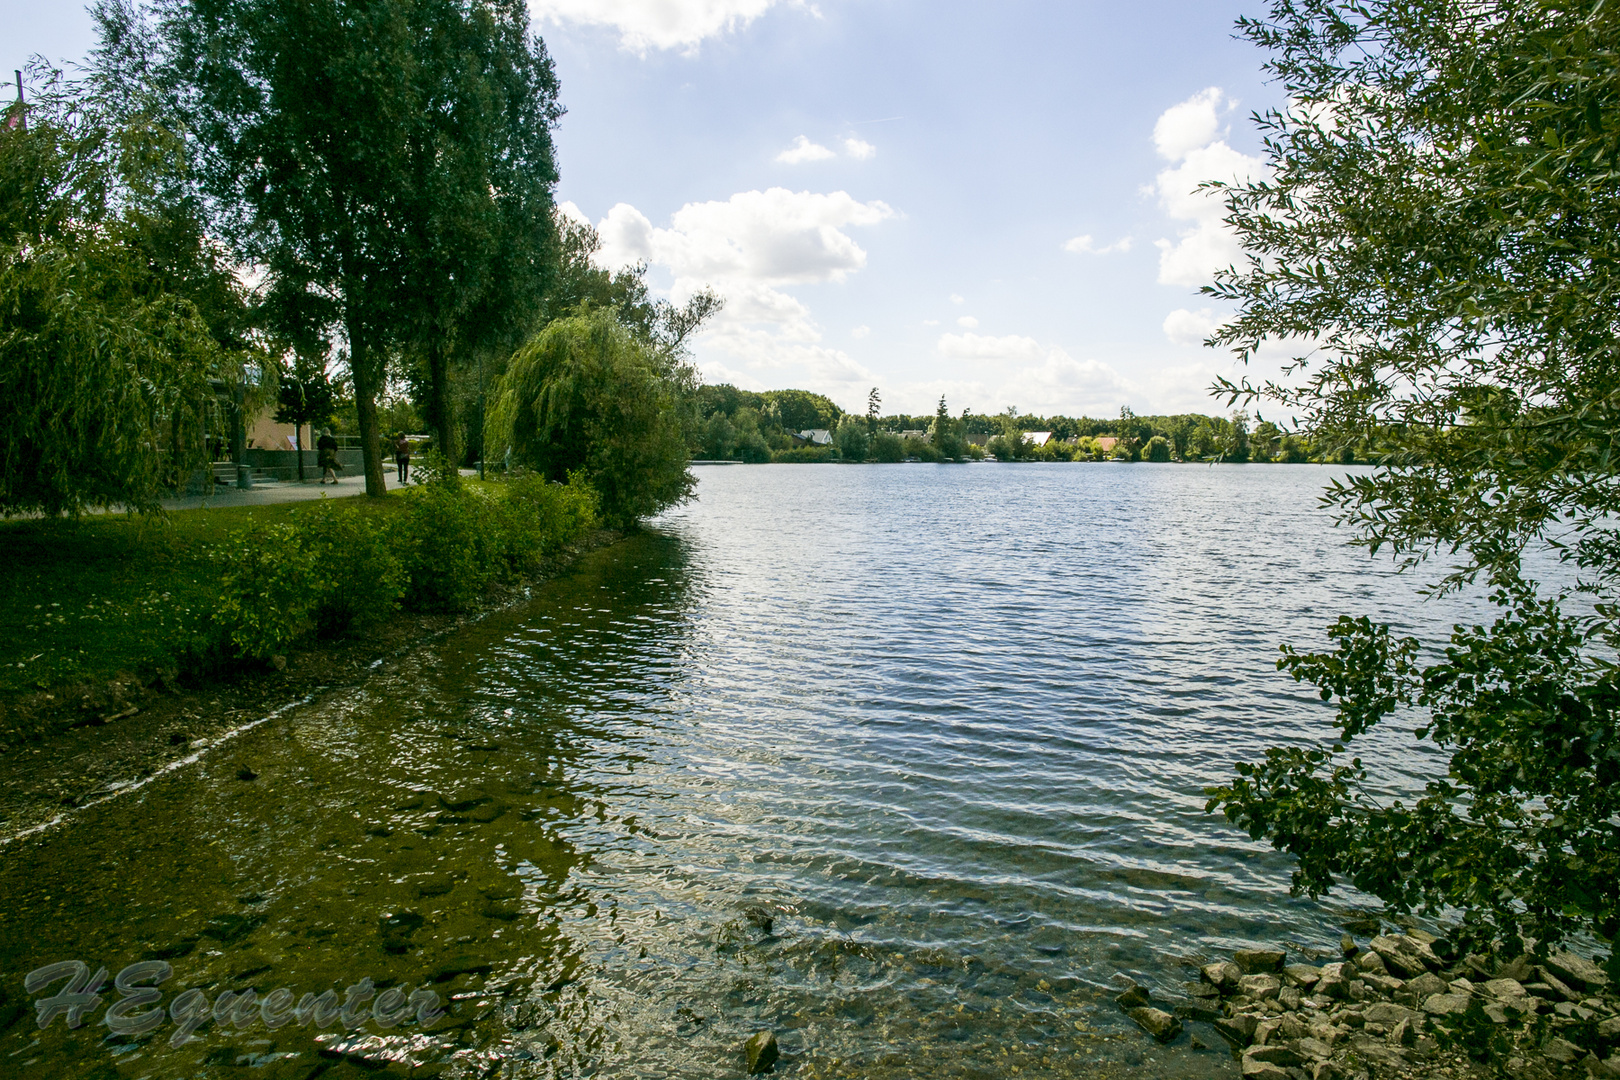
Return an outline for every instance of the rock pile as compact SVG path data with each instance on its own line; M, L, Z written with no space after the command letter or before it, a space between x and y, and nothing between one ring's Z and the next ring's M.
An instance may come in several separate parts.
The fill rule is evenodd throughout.
M1289 962L1281 950L1245 950L1200 968L1200 981L1186 984L1187 1000L1171 1013L1153 1006L1145 988L1134 986L1119 997L1120 1006L1146 1031L1164 1043L1181 1033L1180 1020L1210 1022L1241 1059L1243 1080L1351 1080L1358 1077L1451 1075L1467 1058L1445 1047L1481 1052L1488 1042L1495 1062L1517 1080L1620 1080L1620 999L1602 967L1567 951L1512 957L1457 956L1447 943L1417 930L1374 937L1364 950L1346 934L1342 961L1320 965Z

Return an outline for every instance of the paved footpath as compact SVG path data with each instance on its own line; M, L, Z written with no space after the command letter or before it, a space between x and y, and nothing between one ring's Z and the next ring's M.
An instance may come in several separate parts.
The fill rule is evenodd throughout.
M365 482L363 474L357 472L344 475L334 484L320 484L318 473L303 481L256 481L251 489L240 489L232 485L217 485L211 494L179 497L162 500L162 506L169 511L197 509L207 507L229 507L261 505L332 498L350 497L365 494ZM384 468L385 486L389 490L400 488L392 464ZM477 476L477 469L461 469L462 476Z

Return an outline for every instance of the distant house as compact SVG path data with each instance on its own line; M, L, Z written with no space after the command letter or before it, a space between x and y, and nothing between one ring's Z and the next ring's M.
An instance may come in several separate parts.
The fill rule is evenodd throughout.
M1024 432L1024 436L1033 446L1038 448L1043 446L1052 439L1053 433L1049 431L1030 431Z
M928 435L927 431L914 429L901 431L898 436L902 439L915 438L921 440L927 439Z
M976 433L965 434L965 439L968 444L981 447L986 447L992 436L988 434Z
M1117 437L1109 436L1097 436L1094 440L1102 451L1107 452L1111 452L1119 441Z
M796 445L821 446L829 446L833 441L831 432L826 429L806 429L792 436Z

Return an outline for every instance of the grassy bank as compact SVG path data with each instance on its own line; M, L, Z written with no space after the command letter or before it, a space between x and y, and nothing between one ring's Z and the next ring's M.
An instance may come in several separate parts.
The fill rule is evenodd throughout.
M85 696L104 699L108 685L134 687L206 677L225 665L261 666L291 645L317 638L361 634L399 610L445 612L471 607L489 588L530 574L544 560L596 527L590 493L528 478L500 483L418 488L384 500L354 499L176 512L165 519L108 515L74 521L38 520L0 522L0 617L9 631L0 637L0 740L19 737L23 718Z

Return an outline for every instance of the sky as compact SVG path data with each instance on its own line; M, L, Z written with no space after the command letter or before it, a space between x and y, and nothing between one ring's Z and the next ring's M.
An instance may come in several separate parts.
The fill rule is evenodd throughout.
M1261 53L1233 33L1238 15L1263 13L1258 0L1170 0L1130 4L1084 0L816 0L530 0L530 12L556 63L566 113L557 132L562 210L599 228L604 266L646 261L654 292L678 302L707 286L727 302L692 348L705 379L755 390L796 387L826 394L848 411L865 412L868 390L879 388L885 412L932 413L941 394L952 411L1114 416L1125 405L1142 414L1225 411L1207 391L1215 376L1266 375L1200 343L1228 312L1197 290L1240 251L1198 182L1264 175L1250 112L1279 104L1282 92L1263 78ZM76 4L0 0L13 69L34 54L79 61L93 44L90 20Z

